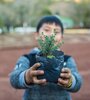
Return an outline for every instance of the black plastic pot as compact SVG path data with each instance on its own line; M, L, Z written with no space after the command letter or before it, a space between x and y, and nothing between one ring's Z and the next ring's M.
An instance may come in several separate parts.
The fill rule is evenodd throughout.
M56 51L58 50L52 52L53 56L56 56L51 58L45 57L43 56L41 52L40 53L36 55L36 61L41 63L41 66L37 69L42 70L44 70L44 75L42 75L38 76L38 79L43 79L44 77L47 81L48 82L52 82L57 83L59 76L60 78L61 69L63 68L64 58L64 53L61 51Z

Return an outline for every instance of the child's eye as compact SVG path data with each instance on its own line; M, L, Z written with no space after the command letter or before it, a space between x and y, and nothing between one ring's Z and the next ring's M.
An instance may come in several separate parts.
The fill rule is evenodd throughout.
M54 33L59 34L61 32L57 31L54 31Z
M54 33L56 33L57 34L61 32L59 31L54 29Z
M49 29L45 29L44 28L45 32L49 32Z

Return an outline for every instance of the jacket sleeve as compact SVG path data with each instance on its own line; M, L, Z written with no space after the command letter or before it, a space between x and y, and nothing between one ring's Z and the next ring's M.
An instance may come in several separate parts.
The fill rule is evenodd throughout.
M76 63L74 59L72 58L74 57L71 57L67 60L66 65L69 69L70 69L75 81L75 83L73 87L68 89L66 89L70 92L75 92L79 91L80 87L81 89L82 82L82 78L79 72L78 71Z
M30 67L30 65L29 67L30 63L28 59L26 57L22 56L18 59L18 60L13 71L10 73L10 82L13 87L17 89L20 89L27 88L27 84L26 86L24 76L26 70Z

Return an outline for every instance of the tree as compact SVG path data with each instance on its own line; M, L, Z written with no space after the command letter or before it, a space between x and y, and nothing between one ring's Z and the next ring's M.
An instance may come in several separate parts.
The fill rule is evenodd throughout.
M23 0L23 3L22 0L15 0L12 4L12 8L15 14L15 18L14 21L18 23L15 25L22 26L23 26L24 23L27 23L28 25L35 26L38 20L39 20L39 16L40 18L44 13L44 15L49 14L51 13L48 8L48 4L49 6L52 2L51 3L52 0L47 1L49 0Z
M88 28L90 28L90 1L88 0L87 1L83 1L77 4L76 2L75 5L75 12L72 17L74 20L77 26L78 24L80 26L81 24L81 27Z
M8 29L10 25L11 26L15 26L13 27L19 26L23 26L24 22L25 23L28 25L32 26L36 26L36 24L39 19L42 15L51 14L51 13L48 8L49 5L52 4L52 0L23 0L23 3L22 0L15 0L11 3L1 3L0 6L0 20L2 20L3 24L1 25L6 26L7 26ZM1 0L3 1L5 0Z

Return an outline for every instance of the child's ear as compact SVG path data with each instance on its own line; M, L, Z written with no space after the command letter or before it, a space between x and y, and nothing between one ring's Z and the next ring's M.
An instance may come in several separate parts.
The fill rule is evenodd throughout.
M37 40L39 36L39 33L37 32L34 33L35 39L36 40Z
M63 35L63 33L61 37L63 39L64 38Z
M61 37L60 42L62 42L64 38L62 34Z

